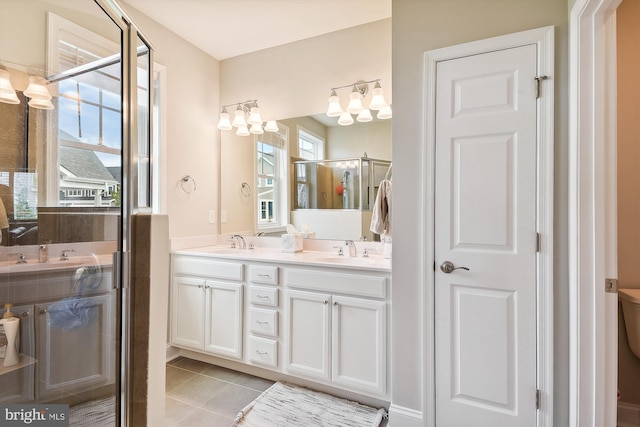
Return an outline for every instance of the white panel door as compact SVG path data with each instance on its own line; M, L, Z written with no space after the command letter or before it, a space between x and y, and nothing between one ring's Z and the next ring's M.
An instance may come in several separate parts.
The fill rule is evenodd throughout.
M191 277L177 276L173 276L172 280L171 309L171 341L173 345L184 347L188 347L200 350L204 349L204 311L205 305L203 300L204 292L205 279Z
M491 427L536 426L536 140L536 45L521 47L439 62L436 71L437 86L436 117L435 259L436 419L437 427L458 426ZM469 270L457 269L445 274L440 266L447 261Z

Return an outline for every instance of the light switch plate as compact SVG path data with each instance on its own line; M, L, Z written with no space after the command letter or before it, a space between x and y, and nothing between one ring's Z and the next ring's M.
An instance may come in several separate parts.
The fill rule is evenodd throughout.
M216 211L214 210L210 210L209 213L208 217L208 221L210 224L214 224L216 221Z

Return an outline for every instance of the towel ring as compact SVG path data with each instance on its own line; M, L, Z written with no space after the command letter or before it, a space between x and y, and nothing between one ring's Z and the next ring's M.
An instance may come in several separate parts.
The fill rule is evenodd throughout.
M190 194L194 193L196 190L196 183L194 179L190 175L186 175L181 178L181 180L180 184L182 189L185 193Z
M241 185L241 193L244 197L248 197L247 198L251 196L251 189L250 185L246 182L243 182Z

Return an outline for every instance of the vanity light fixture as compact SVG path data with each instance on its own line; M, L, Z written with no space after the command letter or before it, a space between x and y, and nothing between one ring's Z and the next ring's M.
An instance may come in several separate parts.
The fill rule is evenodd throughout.
M371 110L378 111L376 117L379 119L388 119L392 117L391 106L386 103L381 85L379 79L367 81L361 81L348 85L331 88L331 92L328 101L329 103L326 114L330 117L339 117L338 124L345 126L354 123L353 115L357 116L355 120L359 122L367 122L373 120ZM342 108L337 91L339 89L347 88L348 87L352 88L349 98L349 103L345 112ZM363 100L367 95L370 83L375 83L372 92L372 97L368 107L363 104Z
M263 122L257 100L248 100L243 102L223 105L217 128L225 131L232 130L234 127L237 128L236 135L243 136L247 136L251 134L263 134L265 130L269 132L276 132L279 130L275 121L269 120L263 128ZM234 117L232 122L227 108L235 106Z
M54 106L50 101L52 97L47 88L47 80L42 77L34 76L29 76L29 85L23 92L26 97L30 98L28 105L35 108L49 110L53 110ZM10 73L5 69L0 69L0 102L11 104L19 104L20 102L10 80Z

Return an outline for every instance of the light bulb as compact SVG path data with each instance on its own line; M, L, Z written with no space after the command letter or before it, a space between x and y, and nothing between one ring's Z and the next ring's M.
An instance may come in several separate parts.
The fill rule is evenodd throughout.
M251 134L263 134L264 132L264 131L261 124L252 124L249 130Z
M253 125L262 125L262 119L260 113L260 109L256 106L251 108L249 117L247 121L248 124Z
M384 98L383 91L378 81L377 81L372 91L372 99L368 109L373 110L379 110L387 106L387 104Z
M44 78L36 76L29 76L29 84L27 88L23 93L26 96L33 99L50 100L52 97L48 90L46 86L46 81Z
M249 136L250 134L250 133L246 125L244 125L237 128L236 135L241 136Z
M337 95L335 89L332 89L331 94L328 101L329 103L328 108L326 113L328 117L337 117L339 116L344 112L340 104L340 99Z
M247 127L247 124L244 111L240 105L238 105L238 106L234 113L234 119L232 123L232 126L237 128L242 127Z
M221 130L225 130L227 131L232 129L232 125L230 121L230 116L226 109L226 107L223 107L223 109L220 115L219 121L217 125L217 128Z
M53 110L54 106L49 99L42 99L32 98L28 103L28 105L34 108L45 110Z
M371 112L368 108L364 108L358 115L356 119L359 122L369 122L373 120L373 118L371 114Z
M8 71L0 69L0 102L11 104L19 104L20 102L12 85L10 79L10 75Z
M354 122L353 118L349 112L345 112L344 111L338 120L338 124L343 126L350 125Z
M347 109L348 112L352 114L358 114L362 111L363 107L362 100L363 97L354 84L352 92L350 94L350 100Z
M270 132L278 132L279 130L277 123L275 120L268 120L265 125L264 130Z
M392 110L390 105L388 105L383 108L379 110L376 117L379 119L388 119L392 118Z

